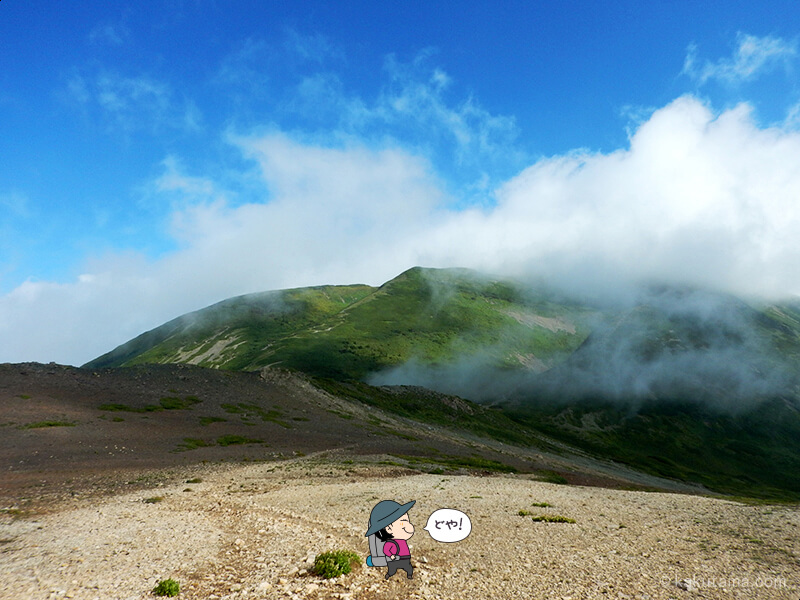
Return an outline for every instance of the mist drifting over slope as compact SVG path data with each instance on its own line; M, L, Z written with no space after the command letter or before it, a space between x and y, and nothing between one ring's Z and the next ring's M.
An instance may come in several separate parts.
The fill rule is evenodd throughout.
M710 410L735 414L751 409L767 399L782 398L796 402L800 385L797 363L800 345L796 332L731 296L686 287L658 286L627 287L617 299L604 294L601 305L586 320L592 332L575 352L545 364L529 356L527 370L500 367L491 348L478 349L451 362L433 366L414 359L402 365L372 375L368 381L375 385L419 385L482 402L555 406L586 402L612 403L634 410L649 402L695 402Z

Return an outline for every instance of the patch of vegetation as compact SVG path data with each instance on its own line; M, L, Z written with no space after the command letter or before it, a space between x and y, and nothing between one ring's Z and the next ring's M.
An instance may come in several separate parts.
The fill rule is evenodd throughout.
M381 430L383 433L401 438L410 441L419 441L419 438L410 434L393 429L389 428L385 428Z
M333 414L343 419L350 420L354 419L354 416L351 414L336 410L332 409L326 409L329 413Z
M131 412L140 413L153 412L163 410L163 407L156 405L148 404L141 407L134 407L120 403L107 403L99 406L99 410L111 412Z
M151 404L147 404L140 407L136 407L121 403L106 403L99 406L99 410L110 412L128 412L141 413L154 412L164 410L185 410L189 409L195 404L202 402L195 396L187 396L183 398L175 397L162 397L159 401L159 405Z
M178 596L180 592L180 586L178 582L170 578L169 579L163 580L158 583L152 591L153 594L157 596L164 596L171 597Z
M31 399L31 396L26 394L21 394L17 396L19 398L25 400Z
M518 515L523 517L532 515L533 513L530 511L522 509L518 511Z
M325 552L316 556L312 570L313 573L327 579L350 573L355 565L359 564L361 560L360 556L355 552L347 550L335 550L333 551Z
M144 503L149 504L154 504L162 502L165 498L162 496L157 496L155 497L150 497L143 500Z
M215 444L199 438L188 438L183 438L183 442L178 446L178 451L185 451L192 450L203 447L209 447Z
M556 484L566 484L569 482L566 478L554 471L547 470L543 470L537 474L540 481Z
M281 419L283 415L280 411L273 409L268 410L252 403L240 403L234 404L230 403L226 403L221 405L224 410L229 413L241 415L242 421L246 423L251 416L259 416L263 422L273 422L288 429L293 427Z
M532 506L537 507L546 508L554 506L546 502L539 502L537 503L532 503Z
M224 447L226 446L244 444L263 444L264 440L253 438L249 438L244 436L232 434L217 437L217 444Z
M512 415L545 434L600 456L606 456L656 476L699 483L716 492L741 498L757 498L778 502L800 502L800 479L796 475L800 470L800 421L795 405L784 399L767 400L749 410L736 414L723 414L697 402L662 399L641 405L636 411L608 402L586 400L567 407L530 408ZM587 420L596 424L592 427L582 427Z
M159 400L160 406L166 410L186 410L191 408L192 406L201 402L196 396L186 396L182 399L178 397L163 397Z
M448 470L457 470L461 469L500 472L507 473L516 473L517 469L509 465L504 464L498 461L475 456L471 457L448 455L434 457L428 456L424 457L409 455L399 455L395 454L394 456L404 460L413 465L430 464L436 464L440 465ZM439 469L439 473L444 472Z
M315 385L335 396L376 407L388 413L431 424L468 432L484 437L518 445L530 446L535 439L531 430L508 418L501 410L476 404L458 397L439 393L423 388L411 386L385 387L375 387L359 381L338 381L331 379L314 379ZM353 417L328 409L344 419ZM538 447L546 448L546 445L536 438L535 442Z
M63 421L47 420L49 421L43 421L25 424L18 427L21 429L34 429L38 428L61 427L71 427L77 424L73 422Z
M206 416L198 418L201 425L206 426L210 425L211 423L222 422L227 422L227 419L221 417Z
M202 478L197 477L185 481L185 483L189 484L193 484L202 483Z
M577 522L573 519L559 515L541 515L532 517L533 522L561 523L571 523L573 524Z

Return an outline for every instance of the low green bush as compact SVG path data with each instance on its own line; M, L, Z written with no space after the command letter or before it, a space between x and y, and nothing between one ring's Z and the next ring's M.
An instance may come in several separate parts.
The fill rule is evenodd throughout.
M554 471L544 470L539 473L539 480L545 482L557 484L567 484L568 482L566 478Z
M316 555L312 571L316 574L326 579L336 577L340 575L350 573L354 565L360 563L361 559L357 553L347 550L335 550Z
M166 410L186 410L191 408L195 404L199 403L201 401L195 396L187 396L182 399L178 397L164 397L160 398L159 402L162 408Z
M180 592L179 583L170 578L161 581L157 584L152 593L157 596L164 596L171 597L178 596Z
M543 515L531 517L534 522L562 523L577 523L574 519L569 518L559 515Z
M39 428L60 427L71 427L77 424L73 422L61 421L41 421L27 424L20 426L20 429L35 429Z
M254 438L250 438L243 436L232 434L221 436L217 439L217 444L221 446L226 446L242 444L259 444L263 443L263 440Z

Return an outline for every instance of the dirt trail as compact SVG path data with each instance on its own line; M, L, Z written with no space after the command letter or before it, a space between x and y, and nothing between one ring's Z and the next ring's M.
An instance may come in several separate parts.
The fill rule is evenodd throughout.
M200 467L153 475L167 479L160 485L103 498L79 495L55 504L37 517L0 513L0 599L17 600L49 598L147 599L158 580L171 577L181 582L181 599L307 598L311 599L488 598L771 599L797 600L800 595L800 512L797 507L744 505L705 497L548 484L518 475L485 477L420 474L338 458L309 457L277 463ZM365 532L370 510L378 500L418 501L410 513L417 530L410 542L415 578L407 580L403 572L386 582L385 570L360 566L351 574L327 581L307 572L317 553L338 548L355 550L365 557ZM452 544L437 543L423 529L430 513L444 507L460 509L471 517L473 529L468 539ZM575 524L534 522L532 515L559 515L576 520Z

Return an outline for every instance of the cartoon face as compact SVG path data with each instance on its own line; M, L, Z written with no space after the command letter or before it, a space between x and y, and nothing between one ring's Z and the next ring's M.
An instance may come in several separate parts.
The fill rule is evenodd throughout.
M388 533L392 534L395 539L406 540L410 539L414 533L414 527L411 523L408 514L405 514L385 528Z

